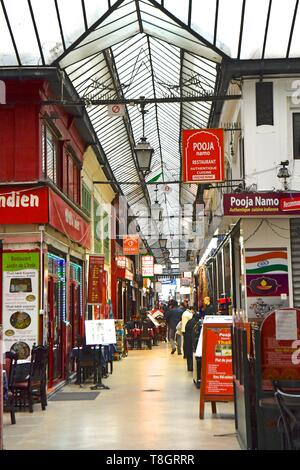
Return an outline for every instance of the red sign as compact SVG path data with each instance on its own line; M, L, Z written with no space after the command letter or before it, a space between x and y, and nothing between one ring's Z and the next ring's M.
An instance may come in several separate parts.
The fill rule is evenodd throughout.
M17 188L7 187L0 189L0 216L1 224L20 224L41 223L39 224L47 223L49 219L48 208L48 187L29 188L23 187Z
M126 267L126 257L124 256L117 256L116 259L117 267L123 269L127 268Z
M280 200L280 205L281 211L285 212L286 211L300 211L300 197L291 197L289 198L285 198Z
M292 213L295 215L300 215L300 198L299 193L292 193L288 194L284 193L237 193L239 194L232 193L224 194L224 216L255 216L276 215L289 215L286 213Z
M75 242L89 249L91 245L91 233L90 224L87 222L74 210L59 196L49 189L50 222L49 222L52 226L65 234L69 238Z
M142 276L145 277L153 277L154 275L154 257L152 256L142 256Z
M224 181L224 144L223 129L195 129L193 130L183 130L182 133L183 157L183 178L184 182L193 183L203 183Z
M126 255L138 255L139 253L139 236L124 236L123 241L123 254Z
M233 394L233 383L232 360L231 337L231 332L229 328L212 328L208 327L207 330L206 355L206 367L205 390L205 394L210 395L229 395Z
M204 419L204 406L206 401L214 402L221 401L233 401L233 384L232 353L231 329L223 324L217 323L205 324L204 322L203 327L202 367L201 374L200 409L200 419ZM213 412L216 412L216 408L213 408Z
M104 267L104 256L89 256L89 265L88 288L88 298L87 302L90 304L102 304L102 292L103 292L102 288L104 279L103 278L105 274Z
M300 310L287 308L278 310L279 314L286 312L295 312L296 319L295 326L296 324L295 338L288 340L289 339L280 340L276 338L281 334L278 330L278 323L276 326L276 312L272 312L266 317L261 326L261 361L262 381L264 389L271 389L272 385L271 381L276 380L300 380Z

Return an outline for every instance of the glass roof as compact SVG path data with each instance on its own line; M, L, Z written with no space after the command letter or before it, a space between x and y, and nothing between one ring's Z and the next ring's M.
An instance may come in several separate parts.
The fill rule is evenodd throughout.
M297 0L157 0L72 0L72 10L70 15L70 0L1 0L0 13L0 67L13 66L58 66L67 74L81 99L104 99L127 100L125 117L110 118L107 114L107 106L100 104L86 106L87 112L114 175L131 208L139 215L138 222L143 233L149 232L147 213L157 199L164 212L161 222L152 222L154 234L163 233L168 239L168 250L176 266L188 247L177 238L182 230L179 215L182 205L194 203L198 185L181 185L181 129L207 127L211 113L211 101L184 101L181 97L214 93L219 67L224 58L247 59L289 58L300 57L300 13ZM155 150L151 172L145 182L138 171L134 148L143 133L140 106L128 104L130 100L142 97L153 102L146 104L145 135ZM163 185L148 184L156 176L159 182L173 182L170 193L163 192ZM154 238L149 242L158 258L162 259L162 253ZM156 102L167 97L174 102Z

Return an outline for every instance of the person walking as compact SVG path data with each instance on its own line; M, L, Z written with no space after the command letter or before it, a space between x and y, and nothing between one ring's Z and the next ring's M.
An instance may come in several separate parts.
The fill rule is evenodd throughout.
M185 329L187 322L191 319L192 319L194 313L194 309L193 307L189 307L183 312L182 319L182 324L181 328L183 343L183 349L184 359L186 358L185 343Z
M176 351L175 334L176 336L176 328L178 324L181 320L183 312L183 308L179 308L177 302L173 300L171 303L170 308L166 313L165 315L165 319L168 325L169 333L169 339L171 346L171 354L174 354Z

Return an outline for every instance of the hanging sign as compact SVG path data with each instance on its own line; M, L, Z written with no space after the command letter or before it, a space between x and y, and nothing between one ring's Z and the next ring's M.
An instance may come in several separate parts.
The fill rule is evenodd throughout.
M29 360L31 354L31 350L34 343L38 344L39 304L39 253L35 252L12 252L10 253L3 253L2 259L3 279L3 326L5 347L6 351L13 351L17 353L20 360L23 361Z
M223 129L194 129L192 130L183 130L182 133L183 155L183 181L187 183L203 183L224 181L224 144Z
M115 104L113 105L109 105L107 106L108 116L112 117L117 116L124 116L125 114L125 105L119 104Z
M166 186L163 186L162 192L166 194L168 194L172 192L172 187L168 185L164 185Z
M145 277L153 277L154 275L154 257L152 256L142 256L142 276Z
M104 280L103 277L105 275L104 266L104 256L91 255L89 258L89 265L88 288L88 295L87 304L95 304L97 305L102 304L102 288Z
M163 266L160 264L154 264L154 275L162 275L163 273Z
M200 406L200 419L204 419L204 412L205 402L211 402L213 413L216 413L216 402L223 401L233 401L233 384L232 353L231 328L223 323L203 323L203 330L202 362L201 377Z
M126 267L126 257L124 256L118 256L114 259L116 260L117 267L121 269L125 269Z
M124 236L123 241L123 254L126 255L138 255L139 253L139 236L131 235L129 236Z

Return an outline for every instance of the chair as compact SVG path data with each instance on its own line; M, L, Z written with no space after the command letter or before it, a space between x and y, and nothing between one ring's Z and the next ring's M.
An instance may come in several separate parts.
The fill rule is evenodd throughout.
M274 381L273 386L275 390L275 396L280 412L280 416L278 422L278 428L283 436L283 448L286 450L300 450L300 382L288 381ZM294 393L296 389L298 393Z
M7 402L11 417L11 424L16 424L15 413L15 401L14 390L16 375L17 358L17 354L13 352L5 352L5 359L4 370L6 371L8 391Z
M42 345L36 346L34 345L32 349L31 356L30 370L28 375L22 380L15 383L14 387L15 397L20 398L28 399L29 412L33 412L33 400L35 396L39 397L42 409L45 410L47 405L46 382L46 371L48 359L48 348Z

